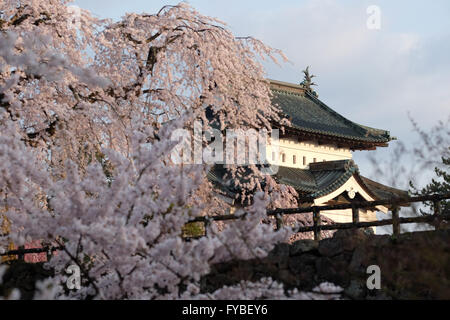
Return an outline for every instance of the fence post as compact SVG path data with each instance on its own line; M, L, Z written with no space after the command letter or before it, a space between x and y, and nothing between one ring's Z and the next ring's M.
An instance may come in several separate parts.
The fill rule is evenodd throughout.
M281 214L277 214L276 217L276 229L277 231L281 229L283 225L283 221L282 216Z
M392 211L393 229L393 234L394 236L398 236L400 233L399 213L399 209L398 207L394 207Z
M359 209L357 207L353 206L352 207L352 222L354 223L358 223L359 221Z
M437 223L435 225L435 230L439 230L441 222L440 218L441 210L440 202L441 201L437 200L433 202L434 212L435 218Z
M204 237L207 237L207 231L210 221L207 217L204 221L204 226L205 232Z
M321 222L320 215L320 211L318 207L313 207L313 220L314 236L314 240L321 240L320 231L321 233L319 226L320 228Z
M47 262L49 262L51 258L53 253L52 247L50 244L49 247L48 247L46 252Z
M23 250L24 250L24 247L23 246L19 246L18 249L19 252L17 256L19 261L25 261L25 254Z

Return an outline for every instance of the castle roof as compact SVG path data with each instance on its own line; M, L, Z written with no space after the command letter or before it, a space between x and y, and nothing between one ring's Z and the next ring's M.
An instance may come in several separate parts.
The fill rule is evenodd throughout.
M360 175L358 167L353 160L339 160L337 161L332 161L313 163L309 164L309 169L294 168L279 166L277 173L272 177L279 183L291 186L299 193L299 202L312 202L316 199L329 195L344 186L350 179L354 178L362 189L375 200L384 200L399 199L408 197L408 192L397 189L378 183ZM223 195L234 199L239 196L240 190L229 183L227 176L227 169L222 165L215 165L208 174L208 178L217 187Z
M299 137L304 137L305 140L312 138L326 143L331 141L348 147L353 150L368 150L383 146L387 146L387 143L395 138L391 137L389 131L367 127L356 123L349 120L329 107L323 102L317 98L315 94L304 89L302 86L274 80L269 80L273 94L272 103L280 108L284 116L290 120L290 124L286 130Z
M361 187L376 200L385 200L408 197L408 192L390 187L374 181L360 175L358 167L353 160L339 160L326 162L312 163L309 165L309 169L303 169L284 167L279 167L278 173L274 177L280 183L292 186L300 194L303 200L313 200L331 193L337 190L347 182L352 176L356 179Z

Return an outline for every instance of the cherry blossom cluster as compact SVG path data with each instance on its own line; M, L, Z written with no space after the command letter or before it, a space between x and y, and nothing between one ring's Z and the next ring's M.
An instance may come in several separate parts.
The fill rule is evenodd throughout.
M229 206L215 196L207 177L208 165L179 165L172 162L169 156L178 143L170 138L174 130L188 127L197 119L202 119L206 130L211 127L205 111L210 106L221 128L270 128L272 121L284 121L270 101L270 90L258 59L280 56L279 52L252 38L235 38L222 22L200 14L185 3L165 7L155 14L126 14L120 21L100 20L82 9L75 28L67 0L5 0L0 3L0 211L11 227L0 236L0 246L4 248L13 243L16 247L39 240L44 245L56 245L62 248L46 265L56 270L54 278L38 284L37 298L156 299L203 298L199 290L200 278L209 272L211 264L232 259L246 259L265 256L275 243L289 238L289 229L274 231L273 226L261 223L268 207L293 205L295 191L279 185L268 176L263 185L254 166L254 177L241 188L253 191L251 201L235 214L245 215L242 220L231 222L222 230L211 223L206 237L185 241L182 236L184 225L195 217L226 212ZM208 298L233 298L282 297L282 289L271 281L266 281L237 288L223 288ZM66 268L74 263L81 269L82 286L80 290L70 291L65 288ZM240 168L231 168L238 185Z

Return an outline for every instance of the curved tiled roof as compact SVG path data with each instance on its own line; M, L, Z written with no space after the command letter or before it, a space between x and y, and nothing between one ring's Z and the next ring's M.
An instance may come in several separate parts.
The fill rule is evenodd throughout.
M407 198L410 196L408 192L403 190L401 190L381 184L377 182L362 176L361 175L362 182L374 193L376 197L381 199L402 198Z
M324 196L333 192L338 189L348 181L352 176L356 177L363 188L367 190L373 197L379 200L384 200L398 198L404 198L408 196L407 192L383 185L364 177L359 174L359 169L353 160L338 160L325 162L311 163L309 169L303 169L286 167L280 166L278 171L274 177L279 183L291 186L300 194L303 200L312 200ZM234 199L240 192L233 186L224 177L227 171L222 165L215 165L208 174L208 178L222 193Z
M328 194L336 190L348 181L354 174L358 172L358 168L352 160L344 160L340 161L333 161L321 163L312 163L309 170L296 168L280 167L275 178L280 183L292 186L295 189L302 194L306 194L309 198L317 198ZM307 176L307 179L303 179Z
M278 89L272 89L273 94L272 103L280 108L285 115L291 122L291 128L306 132L337 137L357 141L373 143L385 143L391 141L392 139L388 131L362 126L347 119L333 110L313 95L307 92L295 92Z

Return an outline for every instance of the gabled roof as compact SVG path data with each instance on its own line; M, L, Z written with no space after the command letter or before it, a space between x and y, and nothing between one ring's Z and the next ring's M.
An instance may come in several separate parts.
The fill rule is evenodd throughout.
M342 186L353 176L357 179L362 187L374 198L378 200L385 200L399 198L407 198L409 194L405 191L389 187L364 177L360 175L358 167L353 160L340 160L327 162L311 163L308 169L302 169L283 167L279 167L278 172L274 178L280 183L292 186L298 192L303 195L303 199L308 199L312 200L324 196L333 192Z
M355 177L363 189L371 195L375 200L388 200L408 197L408 193L405 191L386 186L371 180L360 175L358 167L353 160L338 160L325 162L311 163L308 169L293 168L280 166L275 176L273 176L278 183L288 185L294 188L299 194L301 202L311 202L315 199L328 195L342 187L351 177ZM229 197L234 198L238 196L240 192L227 181L224 177L227 171L222 165L215 165L208 174L208 179L225 195Z
M348 179L358 172L358 168L353 161L343 160L345 161L334 161L318 163L310 163L310 170L285 167L279 167L278 173L276 174L275 179L282 184L290 185L306 198L315 199L330 193L336 190L347 182Z
M291 122L290 128L302 133L306 133L331 138L329 139L337 138L350 144L350 147L356 149L365 149L366 147L381 146L386 146L386 143L393 140L388 131L368 127L352 122L333 110L315 96L309 92L304 90L301 86L278 81L270 80L273 96L272 103L280 108L282 112Z
M408 192L384 185L372 180L365 177L361 176L361 178L364 184L374 193L377 198L381 199L400 198L408 198L409 196Z

